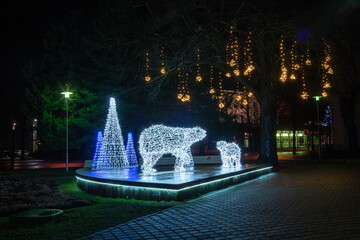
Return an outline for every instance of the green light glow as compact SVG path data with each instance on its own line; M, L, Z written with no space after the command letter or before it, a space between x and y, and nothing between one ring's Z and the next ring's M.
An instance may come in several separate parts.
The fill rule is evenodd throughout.
M96 184L111 186L119 187L123 187L140 189L144 189L162 191L177 192L194 188L200 186L207 185L213 183L222 181L233 178L238 178L238 177L254 173L254 172L265 171L270 169L273 167L266 167L264 168L263 168L252 171L231 176L224 178L211 181L204 183L198 184L191 186L179 189L156 188L150 187L131 186L127 185L118 184L99 182L85 179L78 176L76 176L77 180Z
M322 98L322 96L314 96L313 99L314 97L315 101L320 101L320 98Z

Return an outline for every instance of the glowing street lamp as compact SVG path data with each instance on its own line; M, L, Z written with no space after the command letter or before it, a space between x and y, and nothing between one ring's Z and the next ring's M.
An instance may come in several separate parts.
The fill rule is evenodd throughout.
M318 160L320 163L321 159L321 142L320 129L319 112L319 102L322 97L323 96L313 96L313 97L315 100L317 104L317 123L316 123L318 127L318 149L319 153Z
M74 94L71 92L60 92L65 96L66 102L66 172L68 172L68 100L71 94Z

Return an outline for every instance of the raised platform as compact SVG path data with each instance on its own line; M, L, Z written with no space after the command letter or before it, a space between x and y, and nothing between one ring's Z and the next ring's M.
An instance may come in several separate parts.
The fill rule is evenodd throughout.
M88 168L83 168L76 171L77 186L88 193L109 197L133 198L135 199L152 200L179 201L195 197L205 193L224 188L230 185L246 181L267 173L271 172L272 167L268 165L250 164L245 164L240 169L228 168L224 168L219 165L195 165L194 170L182 173L177 173L173 171L173 166L158 166L156 175L144 176L138 168L134 168L118 170L92 171Z

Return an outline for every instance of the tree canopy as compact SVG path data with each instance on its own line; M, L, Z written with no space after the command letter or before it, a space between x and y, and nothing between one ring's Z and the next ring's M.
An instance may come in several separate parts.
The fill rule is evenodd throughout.
M210 96L209 91L213 83L217 95L221 94L221 88L233 89L235 94L239 87L253 94L259 102L261 111L261 150L259 160L277 165L276 142L276 100L286 90L279 80L282 66L279 45L284 38L286 53L286 65L290 71L292 61L289 52L292 45L296 39L299 62L302 55L309 49L313 58L322 58L322 38L328 36L336 26L331 20L324 28L323 24L327 17L317 13L324 5L313 1L221 1L217 0L201 1L114 1L108 0L100 3L98 16L95 21L90 23L77 11L55 25L45 40L44 53L42 58L29 63L25 69L26 75L32 85L27 92L28 112L41 120L40 131L44 148L59 148L64 143L59 136L64 129L64 101L59 93L67 87L75 93L70 102L70 127L74 134L70 136L72 148L95 142L95 130L103 128L109 96L115 97L118 101L121 126L128 131L132 130L135 134L146 126L157 123L188 126L198 124L214 132L222 131L217 126L219 111L216 102ZM229 79L224 74L237 69L228 65L229 58L226 47L232 37L233 42L237 41L232 52L238 54L239 76L233 72ZM250 77L243 74L246 68L243 50L250 43L248 39L250 32L253 70ZM191 100L182 102L177 99L178 93L183 89L190 92ZM301 96L301 73L298 78L299 89L294 95ZM219 87L219 72L221 72L223 85ZM203 81L195 81L199 73ZM321 86L321 79L318 74L317 84ZM165 70L164 75L159 71L163 66ZM150 81L145 81L145 76L150 76ZM213 80L210 73L213 68Z

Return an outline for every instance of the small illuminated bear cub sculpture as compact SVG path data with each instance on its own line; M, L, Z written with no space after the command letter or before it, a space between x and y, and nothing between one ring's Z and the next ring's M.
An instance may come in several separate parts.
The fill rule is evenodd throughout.
M145 175L151 175L157 171L153 168L155 164L164 154L171 154L176 157L175 164L175 171L182 172L189 168L193 167L193 160L190 149L191 145L203 139L206 135L206 131L199 127L190 128L170 127L162 125L153 125L142 132L139 138L139 151L143 159L143 163L141 167L142 171Z
M228 143L224 141L218 141L217 144L217 149L220 151L221 159L223 163L222 167L235 167L237 168L241 166L241 150L239 146L237 144L233 143Z

